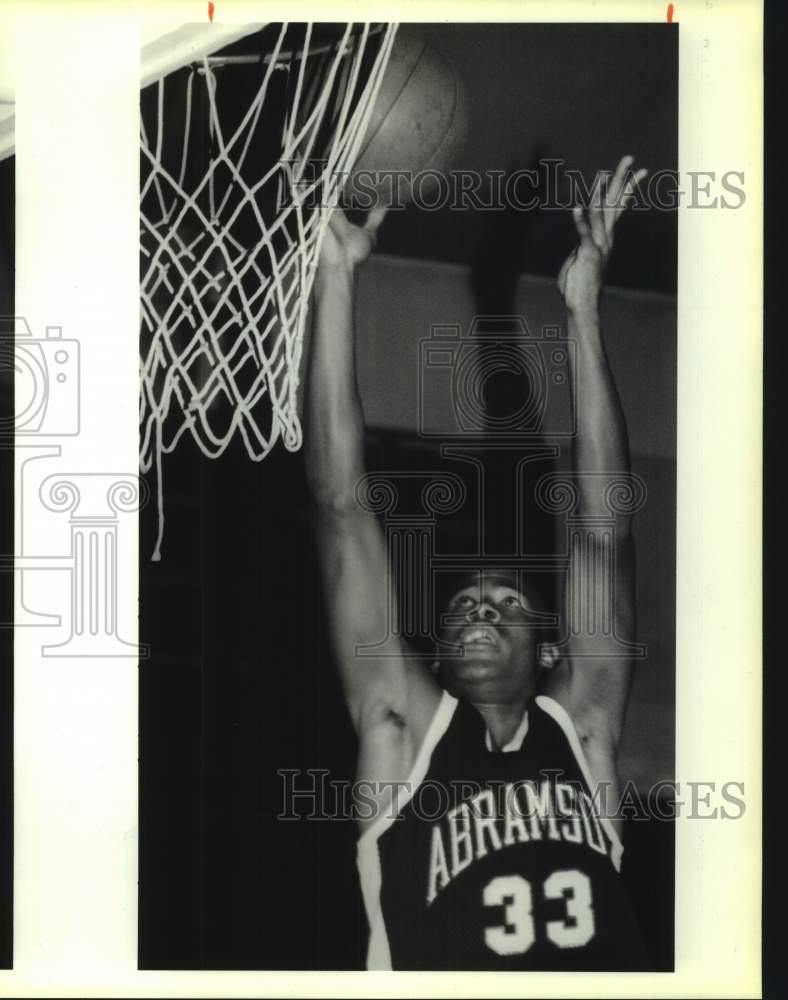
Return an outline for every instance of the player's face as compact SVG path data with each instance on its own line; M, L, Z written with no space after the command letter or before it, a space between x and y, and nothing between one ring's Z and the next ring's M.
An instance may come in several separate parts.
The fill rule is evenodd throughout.
M468 586L454 594L446 609L447 622L442 633L442 640L457 646L459 655L444 657L441 663L441 679L451 693L466 696L477 702L504 703L530 694L540 671L537 654L538 641L533 607L526 596L503 581L487 577L481 583Z

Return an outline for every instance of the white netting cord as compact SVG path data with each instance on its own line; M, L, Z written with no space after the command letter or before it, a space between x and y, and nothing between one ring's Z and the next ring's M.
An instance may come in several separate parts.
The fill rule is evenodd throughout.
M163 162L165 80L159 81L156 137L152 145L143 123L140 145L147 173L141 191L141 311L142 335L140 415L142 472L156 465L159 532L153 559L159 558L163 529L162 455L172 451L187 431L207 457L219 457L238 434L251 460L261 461L280 438L290 451L300 447L302 435L297 410L298 376L309 297L323 235L343 182L357 157L395 38L396 25L384 27L362 87L358 86L370 28L354 32L348 25L325 70L320 92L303 108L307 59L280 60L287 25L283 25L255 95L233 134L225 137L217 101L217 78L208 60L188 76L182 156L170 171ZM295 74L293 96L286 109L280 155L253 182L245 177L255 132L261 126L272 81L276 72ZM187 181L192 139L193 91L198 82L205 89L212 149L207 167L195 181ZM313 158L320 135L323 145L318 169ZM327 141L324 132L332 114L337 118ZM304 50L308 51L312 30L307 26Z

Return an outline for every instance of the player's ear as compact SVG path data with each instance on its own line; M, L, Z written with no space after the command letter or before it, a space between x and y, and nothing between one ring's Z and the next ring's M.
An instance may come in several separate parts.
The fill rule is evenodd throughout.
M440 665L437 659L430 664L429 668L433 676L437 677L439 672Z
M539 646L538 655L539 665L546 670L551 670L556 664L561 656L556 646L550 643L543 643Z

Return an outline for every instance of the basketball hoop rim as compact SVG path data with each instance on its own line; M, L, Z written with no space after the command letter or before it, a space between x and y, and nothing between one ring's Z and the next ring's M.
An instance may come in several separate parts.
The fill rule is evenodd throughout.
M13 102L0 101L0 161L1 161L15 154L15 106Z
M218 51L261 31L274 22L256 22L222 26L218 33L216 27L192 24L182 25L170 32L158 35L142 46L142 68L140 85L142 89L175 71L205 60L212 66L268 65L274 53L226 55L215 55ZM277 55L276 65L283 68L298 60L327 54L337 49L344 41L339 37L334 41L311 45L308 49L281 49ZM367 38L382 33L387 23L368 25ZM352 35L346 43L349 55L356 36ZM337 23L337 29L344 29L345 23ZM363 26L359 22L359 33Z
M266 27L268 22L245 22L226 24L183 24L171 30L163 32L149 28L141 28L142 45L140 87L144 88L173 72L205 57L237 41Z
M159 22L141 25L141 63L140 88L145 88L177 70L206 58L215 66L265 64L270 57L253 55L215 56L216 52L267 27L272 22L244 22L206 25L188 22L172 28L162 28ZM0 161L15 154L15 101L2 99L0 103ZM278 62L283 66L303 57L304 50L279 51ZM334 43L324 43L310 48L308 56L324 55L340 44L338 40ZM369 35L380 33L386 25L376 24L369 27Z

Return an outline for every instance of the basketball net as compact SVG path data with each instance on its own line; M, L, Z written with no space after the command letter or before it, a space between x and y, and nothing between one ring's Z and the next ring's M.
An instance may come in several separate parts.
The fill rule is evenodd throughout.
M369 26L346 25L340 42L322 50L319 74L310 65L311 24L306 26L303 50L294 54L283 51L288 24L283 24L272 53L257 64L262 81L236 127L223 126L217 101L218 73L235 69L207 56L187 74L183 144L178 165L164 158L166 77L158 82L155 135L141 127L141 329L140 464L144 474L155 465L158 503L158 534L152 559L159 560L164 527L162 459L189 433L205 457L216 458L239 436L251 460L261 461L281 438L288 451L300 448L302 432L297 409L299 369L309 296L329 215L358 154L391 51L397 25L385 25L372 39ZM268 97L271 90L281 91L281 73L285 74L286 107L275 121L273 139L281 152L261 170L255 162L255 142L260 131L269 146L272 140ZM193 107L198 87L205 89L209 135L207 166L195 174Z

